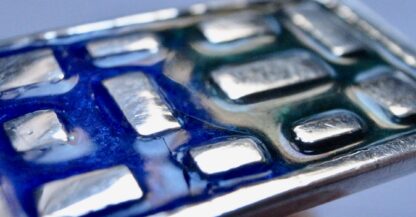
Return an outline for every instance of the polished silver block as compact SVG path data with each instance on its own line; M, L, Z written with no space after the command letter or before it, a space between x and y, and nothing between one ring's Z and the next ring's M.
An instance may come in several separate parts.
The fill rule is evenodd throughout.
M64 74L61 69L53 54L51 50L47 49L42 49L40 50L30 51L28 52L0 58L0 91L3 91L26 86L31 85L43 83L53 83L61 80L64 78Z
M141 188L130 171L126 166L115 166L115 167L93 171L83 174L73 176L68 178L47 183L40 187L36 193L36 202L39 216L46 217L81 216L91 212L103 209L108 206L139 199L143 196L143 192Z
M141 72L132 72L108 79L102 82L121 110L128 121L138 134L144 136L150 136L167 130L180 128L180 125L174 117L172 113L147 76Z
M289 28L299 39L326 56L327 53L337 58L342 57L346 57L352 54L363 50L364 48L363 44L352 32L351 28L339 18L330 12L326 10L321 6L314 2L307 2L303 3L292 5L285 8L285 13L288 19L287 24Z
M238 100L245 97L270 91L280 91L285 88L292 86L319 80L329 77L331 71L327 66L313 58L308 53L302 52L294 52L289 54L271 57L261 60L235 65L226 66L213 71L211 75L214 81L229 98L233 100Z
M410 78L399 71L392 70L388 70L383 72L363 77L358 84L358 96L364 101L368 100L370 102L364 102L363 105L379 107L390 118L400 122L412 117L416 114L416 82L411 78Z
M198 51L203 54L211 56L217 56L237 54L256 49L275 42L278 33L280 33L280 25L274 20L269 17L253 13L243 13L241 14L234 14L223 17L214 18L203 21L198 25L199 29L207 41L203 41L203 40L192 43L192 46Z
M295 136L295 140L299 141L304 148L317 146L325 142L337 139L341 140L334 142L337 143L343 139L341 138L351 137L358 133L362 133L364 129L364 125L357 115L349 111L345 110L337 109L315 115L300 121L293 127L293 131Z
M214 43L216 44L229 42L237 40L251 37L260 36L270 33L270 29L265 21L261 16L249 14L245 13L240 16L232 16L226 17L216 18L209 20L204 21L199 24L199 28L205 37L210 43Z
M94 64L100 67L110 67L132 65L150 65L162 60L165 52L158 37L153 34L130 34L108 39L102 39L90 42L87 45L87 49L92 57L94 58Z
M240 168L251 164L260 163L265 163L267 159L261 150L258 145L253 139L249 138L242 138L238 139L230 140L207 145L194 148L190 150L190 154L193 160L201 172L207 175L214 175L219 173L223 173L228 171Z
M22 116L4 123L4 128L10 140L12 145L16 151L21 152L29 151L34 149L41 148L55 144L62 144L68 141L68 136L66 131L63 125L58 118L55 112L51 110L39 110Z

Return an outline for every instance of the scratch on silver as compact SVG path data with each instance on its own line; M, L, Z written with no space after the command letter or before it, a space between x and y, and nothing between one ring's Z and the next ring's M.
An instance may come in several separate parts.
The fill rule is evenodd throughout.
M318 114L300 121L293 129L296 135L296 139L306 144L312 144L321 142L330 139L359 132L363 130L363 127L354 113L346 110L337 109Z
M138 134L144 136L150 136L167 130L180 128L180 125L172 114L172 113L146 75L141 72L129 72L129 73L108 79L102 82L119 107L128 121Z

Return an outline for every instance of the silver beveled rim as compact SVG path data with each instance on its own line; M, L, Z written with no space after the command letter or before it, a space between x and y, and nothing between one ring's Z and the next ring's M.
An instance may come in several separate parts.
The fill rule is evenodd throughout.
M244 187L212 199L173 210L152 215L152 217L162 217L166 216L175 217L198 216L221 216L225 215L240 216L269 216L271 212L276 216L282 216L321 204L352 193L410 173L416 169L416 135L414 131L401 134L370 145L366 148L333 159L325 162L312 164L300 170L287 175L263 182Z

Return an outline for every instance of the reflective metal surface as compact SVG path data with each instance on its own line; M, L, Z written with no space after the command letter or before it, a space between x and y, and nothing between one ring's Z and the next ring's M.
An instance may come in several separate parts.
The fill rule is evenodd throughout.
M124 166L117 166L111 168L103 169L74 176L64 179L47 183L40 188L37 193L37 207L39 216L46 217L81 216L104 208L108 206L134 200L138 200L143 196L143 192L128 168Z
M263 15L252 13L244 13L238 14L229 15L229 16L207 20L206 20L198 24L199 28L205 38L199 41L193 42L191 45L200 53L211 56L217 56L237 54L260 48L274 42L280 32L280 27L278 23L270 17Z
M167 130L180 128L180 125L171 112L157 91L152 85L148 77L140 72L132 72L105 80L103 83L106 88L118 105L125 117L138 134L144 136L148 136L162 132Z
M285 88L310 82L324 79L330 77L330 71L327 66L321 64L313 58L307 53L302 51L297 51L261 60L245 63L239 65L225 66L210 73L215 82L230 99L237 100L246 97L270 91L283 92Z
M114 38L104 39L93 41L87 44L87 48L90 54L94 59L95 64L100 67L113 67L115 66L153 64L163 59L165 51L160 46L160 42L156 35L150 34L132 34L128 35L125 35Z
M58 158L67 153L66 148L46 153L46 164L24 162L28 156L15 156L2 145L0 169L13 179L23 211L33 215L34 206L42 216L80 215L99 210L111 205L115 206L92 215L98 215L113 211L122 216L148 215L199 216L244 215L276 214L282 215L315 205L415 170L415 154L412 97L383 92L382 99L394 97L387 102L381 101L375 93L379 86L389 88L395 87L405 93L413 92L413 81L406 76L396 72L386 77L387 81L363 85L371 76L362 76L368 70L385 64L414 76L414 54L411 49L368 20L348 3L334 0L319 0L319 6L307 6L314 3L300 1L244 2L230 6L194 5L187 10L169 9L32 35L28 37L2 42L3 48L0 52L22 53L21 48L30 50L34 46L58 48L54 51L63 69L77 75L71 87L63 91L63 96L52 96L45 90L42 99L32 92L19 97L2 95L0 122L4 122L39 108L56 110L71 127L65 130L67 138L75 136L76 142L68 141L74 149L91 146L85 158L54 164ZM358 114L368 125L368 138L345 145L334 144L337 148L324 153L313 154L300 152L286 136L288 125L309 116L337 108L344 108ZM92 48L89 57L83 46L97 39L158 30L164 45L179 55L163 67L134 65L144 72L131 72L131 68L102 69L91 65ZM259 22L228 35L206 34L207 41L202 43L198 40L203 26L193 25L222 16L239 15L243 13L266 18ZM264 174L250 174L248 170L239 170L237 179L229 179L200 176L192 171L199 168L206 175L230 171L246 163L266 161L262 151L270 155L270 166ZM201 145L222 137L237 135L260 140L264 149L234 145L230 149L225 145L219 148ZM358 122L333 118L322 129L331 134L321 134L323 139L355 131ZM88 171L126 163L135 167L131 172L124 166L120 176L106 170L79 175L79 170ZM103 49L108 56L117 56L121 53L131 53L129 42L114 45L110 42L109 50ZM297 39L288 37L288 32L269 26L269 18L285 22ZM376 115L385 110L398 117L386 120L395 123L391 125L380 124ZM373 100L379 109L374 110L374 105L361 104L357 91ZM310 55L298 51L275 57L280 53L305 47L313 48ZM42 185L35 207L32 200L27 200L38 185ZM114 185L112 176L125 177L126 184ZM212 159L222 155L229 163L213 164ZM190 150L194 150L194 166L185 160ZM332 68L315 56L316 52L331 61ZM147 196L142 200L143 193L136 180L143 181ZM128 207L115 205L129 200L137 200ZM251 43L249 39L267 35L263 41ZM127 66L117 61L110 61L109 66ZM281 4L285 4L286 20L280 11ZM139 135L130 132L128 122ZM365 55L357 54L364 49L369 52ZM158 134L171 129L179 129L168 133ZM116 189L117 193L107 191L102 189ZM106 99L109 94L115 102ZM302 21L296 24L296 17Z
M4 128L15 150L19 152L23 152L33 150L33 149L44 148L51 145L64 143L68 141L68 136L66 131L64 127L58 118L55 112L48 110L41 110L39 111L33 112L4 123Z
M303 148L319 148L319 146L329 146L332 144L321 144L327 141L337 141L335 143L340 143L340 141L345 140L353 141L356 134L362 133L364 127L357 115L349 111L345 110L332 110L312 116L299 121L293 128L293 131L295 136L295 140L299 141Z
M373 12L359 1L349 0L316 0L328 8L346 22L356 29L362 32L365 37L371 39L366 41L380 55L388 62L398 68L404 70L408 73L415 75L414 70L416 66L416 48L402 35L395 30L394 27L389 25L381 19L376 17Z
M214 216L267 216L271 213L276 216L284 216L290 213L308 208L355 192L362 189L379 183L389 179L407 174L415 170L416 142L416 133L411 132L372 145L368 148L356 151L351 153L325 162L312 164L299 171L283 177L248 186L201 203L196 203L190 206L156 214L151 216L158 216L183 217L196 215L205 217Z
M253 17L253 15L245 14L240 15L237 20L237 16L231 17L219 18L211 20L200 22L199 27L203 34L210 43L223 43L241 39L251 37L258 35L267 34L269 30L268 29L261 17Z
M353 54L364 49L363 43L354 34L347 24L314 2L307 2L284 8L285 13L288 17L288 21L286 23L291 31L302 41L309 46L313 48L329 59L338 62L349 62L342 58L353 57Z
M264 155L261 150L253 139L247 138L241 138L239 139L234 139L206 145L195 148L190 151L190 155L200 171L207 175L211 175L225 172L246 166L251 164L260 163L265 163L266 159Z
M0 91L4 91L10 89L23 87L29 85L44 83L53 83L58 81L64 78L64 75L51 50L45 49L37 50L25 53L19 55L2 57L0 59Z
M410 78L399 71L390 69L381 69L361 77L358 82L356 93L357 96L363 105L369 107L370 110L375 107L381 109L382 111L385 115L390 121L402 123L408 121L416 114L416 82L411 78ZM377 114L377 111L373 113Z

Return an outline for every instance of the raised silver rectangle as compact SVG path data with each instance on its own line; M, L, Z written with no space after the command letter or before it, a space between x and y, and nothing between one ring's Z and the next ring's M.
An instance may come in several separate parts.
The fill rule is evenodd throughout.
M381 108L391 118L401 121L416 115L416 82L399 71L390 70L383 73L374 74L373 76L369 76L359 81L358 88L359 90L358 94L364 96L369 100Z
M128 35L120 36L107 39L103 39L92 41L87 44L87 49L94 60L95 65L102 67L110 67L132 65L140 65L142 64L146 65L154 63L163 59L164 50L161 47L160 39L155 35L151 34L130 34Z
M29 151L37 148L41 148L47 146L55 144L60 144L64 143L68 141L68 136L66 131L64 127L58 118L55 112L51 110L39 110L22 116L4 123L4 128L10 140L12 145L16 151L21 152Z
M106 88L121 110L128 121L138 134L144 136L148 136L162 132L167 130L180 128L180 125L173 115L172 113L146 75L141 72L132 72L105 80L103 83Z
M53 54L51 50L47 49L42 49L0 58L0 91L23 87L29 85L51 82L56 82L64 78L64 74L61 69Z
M211 75L214 81L229 98L235 100L241 99L248 96L268 91L282 89L290 86L322 79L330 76L330 71L328 67L316 59L311 57L307 52L293 52L289 54L270 57L266 59L235 65L226 66L213 71Z
M253 13L239 13L226 16L206 20L201 22L198 26L202 34L205 38L205 40L196 41L191 43L192 47L202 54L212 56L219 56L237 54L256 49L272 43L276 40L278 32L280 34L280 26L277 21L268 17Z
M302 41L306 41L311 39L310 36L318 43L322 45L326 49L333 55L337 57L347 56L358 51L363 50L363 44L355 35L351 33L351 28L339 18L316 3L306 1L306 2L286 7L284 11L288 18L290 27L289 29L295 32L295 35L300 36Z
M201 172L207 175L212 175L225 172L239 168L245 166L256 163L262 163L266 162L266 157L253 139L249 138L242 138L238 139L225 141L194 148L190 150L190 154L193 160Z
M363 126L358 117L358 116L351 112L346 110L337 109L314 115L301 121L294 126L293 131L295 134L295 139L308 146L312 146L324 141L332 140L333 139L350 135L357 133L363 130Z
M143 192L141 188L130 171L126 166L115 166L115 167L104 169L94 171L47 183L39 188L36 195L36 200L39 216L46 217L78 216L82 216L91 212L103 209L110 205L114 205L133 200L139 199L143 196Z
M215 43L215 44L228 42L260 35L269 34L271 31L263 17L256 15L244 13L239 15L216 18L209 20L204 21L199 24L199 28L207 40L211 43Z

